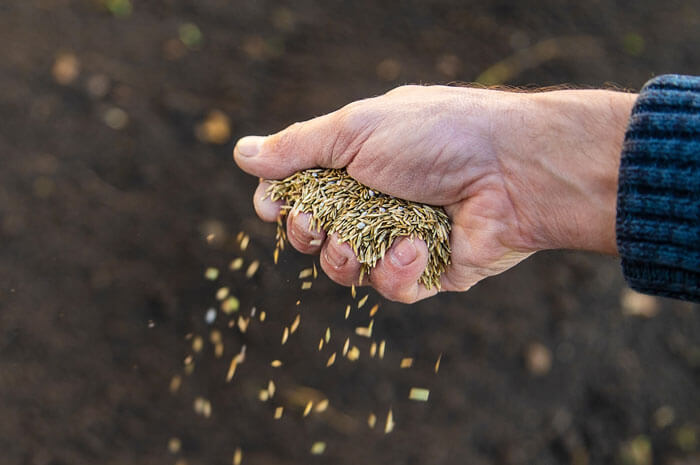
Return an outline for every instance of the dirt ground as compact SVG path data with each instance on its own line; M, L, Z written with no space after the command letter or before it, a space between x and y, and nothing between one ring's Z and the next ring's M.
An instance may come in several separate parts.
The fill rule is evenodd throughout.
M672 464L700 464L700 307L683 302L627 296L617 259L569 252L545 252L462 295L443 295L409 307L383 302L372 292L366 307L343 320L350 293L320 276L310 291L301 291L296 275L313 260L287 250L276 268L271 262L274 228L256 220L250 200L256 181L237 170L230 157L234 140L245 134L265 134L404 83L501 82L517 85L617 85L637 90L653 74L700 72L700 4L696 1L554 2L397 1L67 0L3 0L0 7L0 463L31 465L127 464L230 464L236 447L243 449L243 464ZM355 364L343 359L325 369L330 350L315 348L326 327L332 327L331 350L338 350L356 325L366 323L366 309L380 301L374 336L387 342L383 361L368 358L369 342L353 338L363 355ZM266 323L252 322L245 335L229 327L221 313L213 325L223 333L224 356L216 358L204 317L222 284L240 299L241 313L266 310ZM230 359L246 343L248 356L231 383L224 382ZM278 338L300 308L303 324L284 347ZM328 411L301 416L306 399L327 397ZM412 385L431 389L429 403L406 399ZM193 404L200 395L212 403L209 419L193 411ZM272 378L278 391L269 403L257 399ZM250 247L241 253L234 238L240 230L251 235ZM187 334L204 336L204 349L193 354ZM390 407L397 422L394 432L384 435L384 421ZM228 271L228 262L240 255L247 261L242 271ZM260 270L249 280L243 272L253 259L261 260ZM311 456L309 447L318 440L327 443L324 455ZM223 271L215 283L202 277L210 265ZM184 359L194 354L194 372L183 374ZM399 369L402 357L415 357L412 369ZM366 425L370 411L379 417L374 431ZM177 374L183 382L175 394L168 388ZM286 406L283 418L272 419L277 405ZM432 366L442 352L441 370L436 376ZM273 358L285 361L281 369L268 367Z

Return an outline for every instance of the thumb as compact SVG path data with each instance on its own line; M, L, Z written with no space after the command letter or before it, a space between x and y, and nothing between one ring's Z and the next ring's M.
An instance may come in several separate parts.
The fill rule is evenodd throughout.
M343 123L342 109L304 122L296 123L275 134L266 137L260 136L247 136L240 139L234 149L234 160L241 169L252 175L268 179L281 179L298 171L314 167L339 168L346 166L350 158L343 155L349 145L348 140L352 139L352 135L344 123Z

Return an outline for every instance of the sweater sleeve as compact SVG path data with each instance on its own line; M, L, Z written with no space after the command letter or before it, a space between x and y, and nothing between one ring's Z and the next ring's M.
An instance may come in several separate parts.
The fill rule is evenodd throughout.
M700 77L665 75L651 80L642 89L633 109L623 146L619 176L616 231L618 249L621 256L624 275L631 287L641 292L700 302Z

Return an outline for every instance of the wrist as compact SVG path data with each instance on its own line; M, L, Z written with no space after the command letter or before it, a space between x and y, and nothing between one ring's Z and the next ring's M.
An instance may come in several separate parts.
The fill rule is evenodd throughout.
M564 90L531 94L518 94L507 124L512 125L505 138L501 141L500 160L516 212L523 226L524 234L532 250L564 248L586 250L616 254L615 229L616 201L620 153L629 116L637 95L603 90Z

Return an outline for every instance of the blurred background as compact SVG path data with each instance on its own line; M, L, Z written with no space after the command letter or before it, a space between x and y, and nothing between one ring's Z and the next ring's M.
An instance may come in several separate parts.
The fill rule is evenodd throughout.
M309 291L300 290L299 272L313 261L288 249L273 266L274 227L256 219L250 199L257 181L237 170L230 157L235 139L248 134L266 134L405 83L480 82L484 84L614 86L637 90L648 78L665 73L700 74L700 3L696 1L466 1L2 0L0 6L0 447L3 464L235 464L237 447L245 464L671 464L700 464L700 308L693 304L638 295L626 289L617 259L569 252L544 252L502 275L485 281L466 294L441 295L412 306L386 303L371 291L366 306L343 319L351 294L320 275ZM385 359L369 358L370 341L353 335L378 302L373 339L386 341ZM340 350L347 335L360 350L360 360L324 367L331 352ZM215 293L224 285L239 300L238 313L222 313ZM246 358L229 384L224 380L231 360L246 344ZM279 337L299 311L302 325L283 347ZM302 415L309 399L330 401L326 411ZM408 400L410 387L431 389L428 403ZM236 315L248 316L255 305L257 314L242 333ZM272 378L277 390L266 403L258 399ZM393 433L383 433L389 408L396 423ZM328 326L333 336L321 352L316 349ZM246 249L236 237L241 230L251 238ZM244 259L240 271L228 268L236 256ZM209 266L219 270L215 280L204 278ZM412 368L399 368L406 356L415 359ZM378 419L373 430L366 422L372 412ZM273 419L277 406L285 407L281 420ZM282 368L270 368L272 359L283 360ZM440 372L433 365L442 353Z

